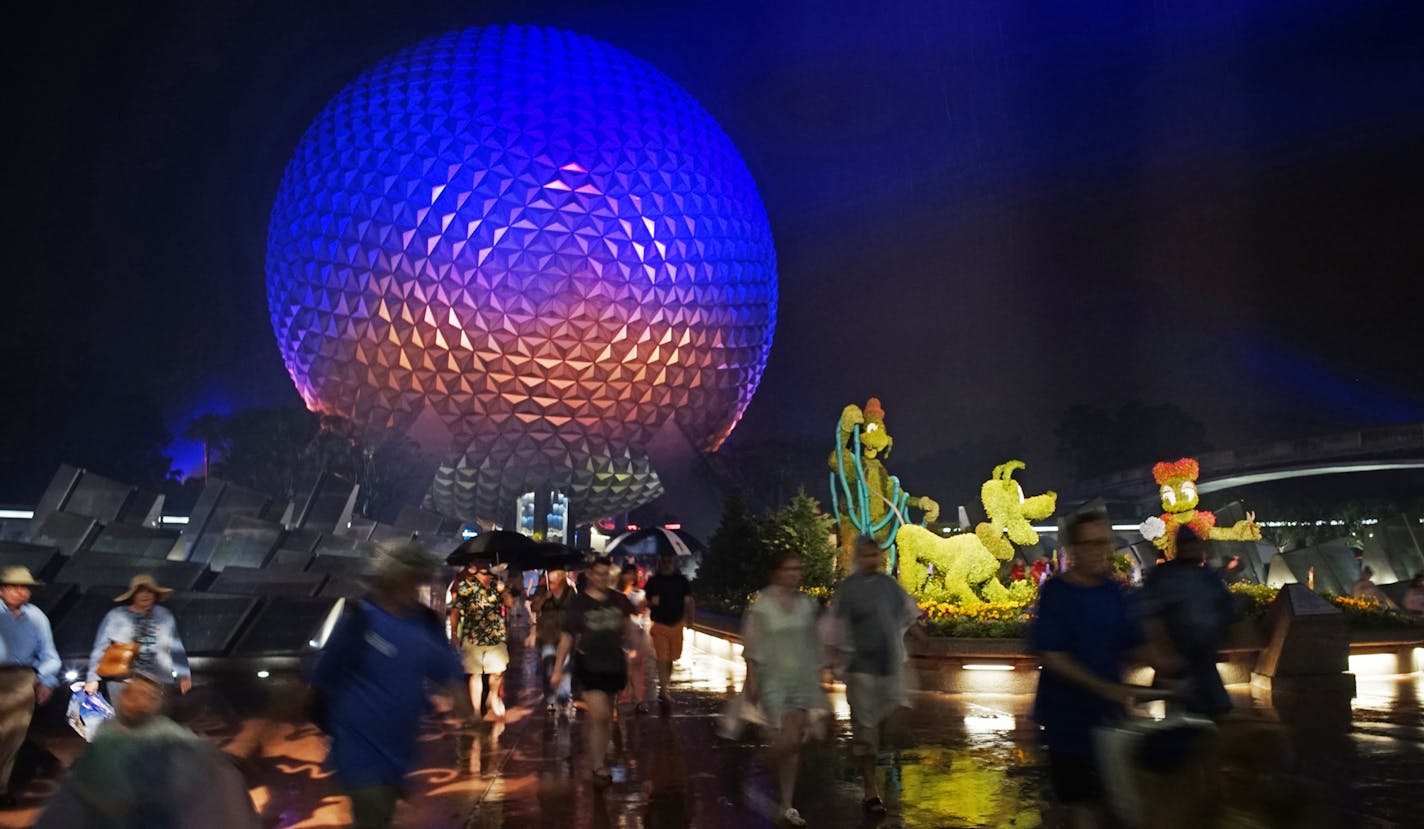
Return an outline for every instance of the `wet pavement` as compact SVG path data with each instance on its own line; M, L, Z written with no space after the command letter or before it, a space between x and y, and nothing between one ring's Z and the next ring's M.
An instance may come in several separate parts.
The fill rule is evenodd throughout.
M741 683L741 664L722 655L689 648L676 673L676 701L672 716L636 715L624 704L614 733L615 783L605 791L594 790L581 755L580 724L546 716L532 696L533 658L515 651L521 670L509 678L506 695L517 701L506 722L456 726L432 719L422 732L422 768L411 777L410 796L398 809L398 827L559 827L563 829L646 827L760 827L773 825L769 796L773 789L755 745L724 742L714 735L716 715L729 689ZM842 694L832 694L838 727L833 738L807 747L796 805L812 827L1032 827L1042 825L1039 800L1047 780L1029 717L1030 696L921 694L898 734L903 749L883 756L880 769L890 816L876 823L861 816L859 784L845 752L847 710ZM1280 780L1323 826L1416 826L1417 786L1424 777L1424 687L1418 676L1361 680L1344 728L1310 703L1293 712L1261 708L1243 688L1235 696L1257 727L1270 727L1288 749ZM230 677L205 681L176 714L191 727L239 756L255 802L268 827L331 827L347 825L350 813L321 765L326 746L317 730L280 715L295 687L280 677L262 681ZM36 741L67 766L84 746L50 711L36 729ZM0 813L0 827L28 826L57 783L43 774L24 790L21 810ZM1224 795L1252 799L1248 791Z

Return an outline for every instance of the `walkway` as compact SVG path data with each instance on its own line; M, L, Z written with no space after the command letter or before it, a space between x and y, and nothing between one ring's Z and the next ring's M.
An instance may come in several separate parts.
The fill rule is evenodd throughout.
M412 779L412 798L400 808L396 825L410 829L448 827L557 827L563 829L646 827L771 827L766 794L773 790L751 747L722 742L713 735L715 715L728 688L740 681L740 664L711 653L690 651L677 672L678 700L672 717L636 716L626 707L616 730L616 757L623 779L601 794L592 788L581 756L579 726L551 720L530 704L531 660L526 658L521 675L510 677L510 694L520 701L505 724L455 727L431 720L423 734L425 763ZM881 827L1032 827L1040 825L1038 798L1044 779L1027 716L1031 697L1003 695L921 695L906 732L910 748L886 757L882 763L891 815ZM1290 729L1300 766L1325 803L1345 815L1345 826L1405 826L1414 815L1417 780L1424 779L1424 722L1420 715L1421 687L1418 675L1403 679L1362 680L1352 728L1344 732L1299 725ZM292 698L286 680L276 678L196 691L181 713L192 728L253 757L244 764L267 826L290 829L345 826L347 809L319 765L325 746L313 728L282 722L280 701ZM843 736L809 749L797 806L813 827L869 826L858 811L859 787L845 760ZM66 763L83 747L63 723L48 715L38 741ZM0 827L28 826L54 782L39 779L25 792L25 810L0 814ZM844 699L833 699L842 731L846 714Z

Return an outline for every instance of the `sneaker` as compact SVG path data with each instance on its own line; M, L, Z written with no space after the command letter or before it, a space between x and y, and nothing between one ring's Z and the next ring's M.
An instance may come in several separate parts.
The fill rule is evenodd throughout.
M558 708L554 702L549 702L546 706L546 716L551 717L557 716Z
M882 817L887 814L886 809L880 797L872 797L864 800L862 804L863 810L869 815L875 817Z
M646 715L649 711L648 705L644 702L638 702L634 707L635 714L642 715Z
M563 715L566 720L571 722L576 718L577 707L571 702L565 704L563 711Z
M672 703L669 697L665 695L660 695L658 701L660 714L665 717L670 715L672 710Z
M595 788L600 789L607 788L613 781L611 772L605 768L594 770L592 777Z
M781 823L786 826L793 827L807 827L807 821L801 817L798 810L794 808L787 808L782 813L780 817Z

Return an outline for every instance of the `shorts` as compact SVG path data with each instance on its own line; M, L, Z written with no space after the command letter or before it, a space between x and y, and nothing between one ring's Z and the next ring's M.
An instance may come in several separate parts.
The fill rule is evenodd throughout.
M684 624L669 625L653 622L650 633L656 660L661 663L677 661L682 656Z
M574 664L575 683L580 691L594 691L603 693L613 696L622 692L628 684L628 673L626 667L620 671L601 671L589 670L580 658L575 657Z
M875 755L879 753L885 723L895 711L905 705L905 693L903 679L899 674L880 675L861 673L847 673L844 678L852 728L852 751L857 756Z
M1067 805L1100 801L1103 796L1103 789L1095 758L1048 749L1050 780L1055 797L1060 803Z
M466 643L461 645L461 655L464 671L468 674L474 675L487 674L503 674L510 663L507 647L503 644L489 645L478 645Z
M788 713L794 711L806 712L829 711L829 703L824 692L818 686L812 687L791 688L775 683L766 683L760 688L758 703L770 727L779 728L783 717Z

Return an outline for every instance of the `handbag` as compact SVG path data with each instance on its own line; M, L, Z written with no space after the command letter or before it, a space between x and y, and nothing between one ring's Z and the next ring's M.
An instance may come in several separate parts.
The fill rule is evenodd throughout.
M121 679L126 678L131 674L132 664L139 650L140 645L136 642L128 643L117 643L111 642L106 648L95 671L99 677L106 679Z

